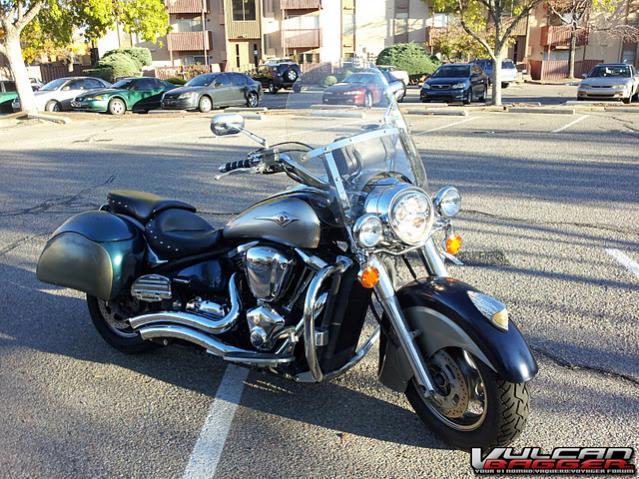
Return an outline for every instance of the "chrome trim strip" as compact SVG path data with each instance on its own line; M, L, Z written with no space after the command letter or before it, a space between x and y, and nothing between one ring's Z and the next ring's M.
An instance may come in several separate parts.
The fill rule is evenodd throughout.
M211 334L220 334L229 330L235 323L240 316L241 304L237 289L236 280L236 272L231 277L229 283L229 294L231 305L229 313L222 318L215 319L199 314L177 311L164 311L137 316L129 319L129 323L134 330L151 324L164 323L175 324L190 327Z
M424 256L426 260L429 269L429 273L435 276L442 277L448 277L449 275L446 267L444 262L442 258L438 252L433 239L430 237L424 245L423 250Z

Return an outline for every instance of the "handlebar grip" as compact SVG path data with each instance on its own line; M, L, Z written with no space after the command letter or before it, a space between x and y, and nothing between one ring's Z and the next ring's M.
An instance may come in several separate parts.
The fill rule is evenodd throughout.
M220 170L223 174L224 173L237 169L244 168L249 168L253 165L252 164L251 160L246 159L248 160L243 160L231 162L227 162Z

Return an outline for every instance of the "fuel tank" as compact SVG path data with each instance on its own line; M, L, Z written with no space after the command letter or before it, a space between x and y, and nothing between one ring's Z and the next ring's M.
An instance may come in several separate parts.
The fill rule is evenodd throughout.
M320 242L321 230L320 218L314 209L302 195L296 194L283 194L265 200L254 205L238 215L225 226L223 233L225 239L233 241L256 239L263 239L293 247L316 249Z

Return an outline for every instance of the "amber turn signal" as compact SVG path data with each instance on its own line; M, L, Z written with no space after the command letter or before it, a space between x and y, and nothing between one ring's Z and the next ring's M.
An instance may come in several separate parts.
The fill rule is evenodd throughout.
M378 284L379 280L379 273L378 269L372 266L367 266L362 270L361 270L358 276L361 285L365 288L370 289L374 287Z
M462 239L460 235L456 234L452 234L445 240L445 246L446 252L450 254L455 255L461 250L462 244Z

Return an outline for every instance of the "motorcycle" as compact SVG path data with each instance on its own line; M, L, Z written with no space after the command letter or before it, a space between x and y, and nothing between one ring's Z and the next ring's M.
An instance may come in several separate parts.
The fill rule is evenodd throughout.
M312 77L288 96L289 114L272 118L287 140L273 144L247 129L243 117L235 113L214 115L210 128L217 138L246 135L261 145L242 160L225 163L217 180L238 172L264 175L285 174L297 185L256 203L216 230L189 204L138 191L118 190L109 193L107 203L98 210L74 215L55 231L39 258L37 273L39 280L85 292L90 316L100 335L112 346L126 353L136 353L177 341L193 344L230 363L263 370L295 381L317 383L334 379L354 367L380 340L378 379L394 391L404 393L421 420L451 445L462 449L506 445L522 431L529 412L528 382L538 373L536 360L502 302L449 275L445 261L456 261L462 238L453 231L453 221L462 206L459 190L447 186L430 196L424 166L394 97L389 92L373 105L358 107L358 98L369 98L366 85L353 82L341 90L344 103L331 99ZM357 73L373 76L383 92L387 86L380 72L370 68ZM368 337L360 339L368 318L375 325Z

